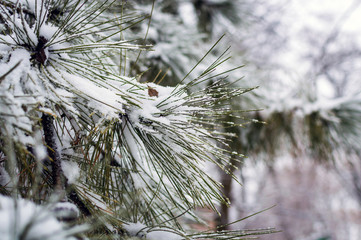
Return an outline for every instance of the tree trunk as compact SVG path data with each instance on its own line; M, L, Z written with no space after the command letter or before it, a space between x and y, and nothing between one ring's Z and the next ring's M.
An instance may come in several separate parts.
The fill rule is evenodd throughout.
M228 230L229 228L230 227L225 225L229 223L229 205L225 203L221 203L220 210L220 214L217 225L220 226L219 230ZM221 181L222 184L224 188L223 187L223 192L224 196L228 198L231 203L232 201L231 191L232 189L232 179L231 175L227 174L224 172L222 172ZM223 227L222 226L226 226Z
M289 222L283 217L285 216L283 208L284 206L284 201L281 188L277 174L275 171L273 166L269 165L268 168L269 173L272 181L273 181L274 185L278 190L277 199L277 207L275 208L278 212L278 217L281 228L283 235L286 240L290 240L294 239L292 235L289 230Z

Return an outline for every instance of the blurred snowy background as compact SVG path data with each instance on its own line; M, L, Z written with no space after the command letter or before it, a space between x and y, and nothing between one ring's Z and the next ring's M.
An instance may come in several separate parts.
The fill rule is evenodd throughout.
M262 151L257 150L255 154L245 151L249 157L239 173L242 177L243 187L232 190L234 204L230 211L230 218L234 220L261 209L276 204L274 209L242 223L242 227L254 227L258 223L267 221L270 226L278 226L283 232L266 239L307 239L311 240L332 239L361 239L361 225L360 130L360 93L361 81L360 77L361 63L361 1L332 1L266 1L257 3L256 20L255 25L242 34L240 40L246 53L242 57L247 61L245 81L256 81L261 89L255 91L262 95L260 103L266 109L259 114L268 125L259 139L268 138Z

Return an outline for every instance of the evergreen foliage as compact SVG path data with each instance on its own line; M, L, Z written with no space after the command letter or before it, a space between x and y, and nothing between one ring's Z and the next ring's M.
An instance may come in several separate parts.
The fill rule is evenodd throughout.
M156 79L148 77L144 83L139 82L140 75L146 76L142 67L146 66L139 55L153 48L142 40L125 38L134 35L139 23L151 21L148 15L138 14L122 2L112 1L48 0L0 0L0 94L1 180L0 215L12 220L1 226L1 235L10 239L124 239L134 237L145 237L149 239L198 239L203 237L218 239L243 239L275 231L272 229L187 233L179 221L181 215L197 219L192 210L197 206L206 206L216 211L216 203L228 204L228 200L221 194L221 185L203 170L204 163L211 163L230 174L229 157L238 155L229 148L229 141L233 134L224 133L223 128L235 126L234 122L222 121L230 114L238 115L240 111L233 110L230 105L233 99L250 90L239 87L214 69L224 63L224 54L216 58L195 77L191 75L194 71L181 77L185 69L173 69L177 78L184 79L173 87L165 87L155 83ZM37 229L44 222L51 225L46 231ZM183 63L177 56L167 60ZM144 61L154 64L155 59L146 57ZM135 78L132 69L139 69ZM188 50L186 44L181 49ZM212 48L205 55L210 55Z

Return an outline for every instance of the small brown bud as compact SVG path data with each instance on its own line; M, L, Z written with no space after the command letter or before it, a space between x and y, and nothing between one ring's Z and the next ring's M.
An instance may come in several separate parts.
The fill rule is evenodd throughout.
M148 86L148 95L151 97L156 96L154 97L158 97L158 91L155 90L155 89Z

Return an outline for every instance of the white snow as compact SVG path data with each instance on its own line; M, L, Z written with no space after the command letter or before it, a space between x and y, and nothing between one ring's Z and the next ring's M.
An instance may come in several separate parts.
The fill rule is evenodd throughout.
M134 223L124 224L123 226L130 236L136 236L143 237L146 233L143 232L148 228L144 224L137 222L138 223Z
M137 222L138 223L128 223L123 225L123 226L130 236L135 236L151 240L176 240L185 239L179 234L181 233L177 233L170 229L166 228L158 228L160 227L152 228L148 227L145 225L141 223Z
M20 1L14 0L9 0L9 1L14 3L15 4L19 3L20 4L23 6L26 6L31 12L35 14L39 22L46 16L47 12L45 6L45 1L43 0L18 0Z
M197 19L195 10L193 5L191 2L187 2L185 1L178 4L180 4L179 9L180 15L184 23L189 26L193 26L197 23Z
M29 72L30 70L30 54L27 50L23 49L15 49L15 50L11 52L11 57L8 63L0 63L0 76L4 74L8 71L18 63L20 62L19 66L12 71L7 77L6 79L7 79L11 78L14 86L16 87L16 91L15 94L20 94L19 90L19 86L16 85L25 73Z
M67 178L69 184L73 184L76 183L78 178L79 178L80 174L80 169L77 163L75 162L69 161L65 161L65 160L61 162L62 169L66 178Z
M53 36L59 29L60 28L47 24L43 24L39 30L39 35L44 37L48 40L50 40ZM56 39L59 40L61 39Z
M32 202L22 199L14 199L0 195L0 235L2 240L12 240L16 239L33 240L41 240L45 239L50 240L66 240L64 239L72 240L76 238L66 236L63 231L63 225L56 220L56 219L46 208L36 205Z
M168 240L172 239L173 240L177 240L184 239L183 237L177 234L172 231L168 230L170 229L164 229L158 228L155 230L152 229L150 232L147 233L146 238L152 240Z

